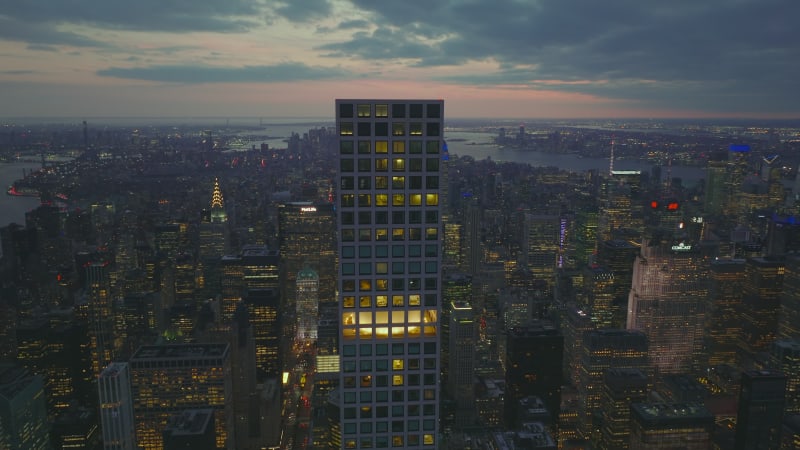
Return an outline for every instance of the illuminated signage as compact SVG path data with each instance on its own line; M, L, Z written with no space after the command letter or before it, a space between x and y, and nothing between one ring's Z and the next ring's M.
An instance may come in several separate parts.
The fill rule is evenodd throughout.
M691 220L694 223L703 223L703 218L701 217L692 217Z
M674 251L688 251L692 249L692 248L693 247L682 242L678 245L674 245L670 248Z
M315 212L317 211L316 207L311 206L309 207L301 207L300 210L302 212Z

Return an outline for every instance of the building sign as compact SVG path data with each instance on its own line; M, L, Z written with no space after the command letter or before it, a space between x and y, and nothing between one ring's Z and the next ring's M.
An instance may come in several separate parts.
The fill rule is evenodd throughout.
M301 207L300 210L302 212L315 212L317 211L316 207L310 206L308 207Z
M692 248L693 247L682 242L681 243L677 245L673 245L670 250L677 251L688 251L692 249Z

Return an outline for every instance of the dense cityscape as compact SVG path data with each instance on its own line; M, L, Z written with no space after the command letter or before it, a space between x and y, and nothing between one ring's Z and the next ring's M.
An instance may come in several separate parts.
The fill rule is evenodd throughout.
M7 185L0 236L0 449L328 449L353 448L528 449L800 449L800 176L800 129L783 122L449 120L442 100L336 100L336 116L300 123L237 119L94 121L9 121L0 128L0 162Z

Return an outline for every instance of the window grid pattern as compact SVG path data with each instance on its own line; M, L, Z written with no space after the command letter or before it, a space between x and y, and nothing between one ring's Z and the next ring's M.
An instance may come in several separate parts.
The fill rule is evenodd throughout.
M340 168L337 201L340 258L339 273L340 351L342 363L341 386L342 448L435 448L438 431L441 255L440 184L443 102L438 100L424 101L383 101L337 100L337 127L340 131Z

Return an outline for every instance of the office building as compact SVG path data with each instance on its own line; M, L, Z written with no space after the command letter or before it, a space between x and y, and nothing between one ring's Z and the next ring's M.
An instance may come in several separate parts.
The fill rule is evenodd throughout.
M225 209L223 196L220 187L219 180L215 178L210 206L210 209L203 211L199 228L199 242L200 258L205 260L219 258L228 253L228 244L229 240L228 231L228 217Z
M50 448L49 426L47 412L47 406L42 377L31 373L26 369L12 363L1 363L0 371L0 448L12 450L46 450Z
M441 244L440 181L443 152L443 100L336 100L336 124L339 137L339 164L337 205L339 244L339 286L341 378L341 444L343 448L395 447L412 448L434 448L438 446L439 399Z
M558 417L560 411L561 399L562 373L564 338L554 324L546 321L535 321L508 331L507 336L506 361L506 377L505 414L506 426L517 427L521 425L517 417L517 405L523 397L536 396L542 399L552 417Z
M216 450L216 445L215 427L214 423L215 417L213 409L188 409L169 418L165 426L163 433L164 450Z
M748 361L755 357L758 352L768 351L770 345L776 338L777 331L781 309L781 298L785 269L785 258L756 257L747 259L744 277L743 296L741 312L742 332L740 348L743 365Z
M111 278L112 267L109 261L93 262L85 266L89 323L88 333L91 356L91 372L93 376L99 375L101 370L111 362L114 356L115 339L114 332L113 296Z
M323 306L336 305L335 291L336 275L335 213L332 204L322 204L307 202L294 202L278 205L278 217L280 252L284 268L286 286L294 286L298 273L307 266L316 272L319 278L319 301ZM295 293L289 290L284 301L291 307L295 302Z
M306 345L310 345L316 342L318 336L319 316L319 277L315 271L308 266L297 273L296 280L296 331L295 338L296 342Z
M104 450L136 450L136 440L130 374L128 364L123 362L112 362L102 371L97 380L101 431Z
M453 301L450 306L448 341L446 347L448 351L448 365L450 369L447 385L448 394L454 400L455 412L455 424L460 427L472 423L476 419L474 402L476 345L477 339L477 323L472 306L468 302L460 301Z
M637 369L649 374L648 346L648 338L643 332L632 330L607 329L585 332L583 339L583 357L581 362L578 389L579 399L578 418L579 432L585 438L589 439L593 435L595 417L601 405L603 379L606 369L613 368Z
M704 332L703 336L704 344L704 361L709 367L724 364L735 366L737 362L739 341L742 330L740 311L742 304L744 286L745 260L739 259L718 259L711 262L709 277L709 292L705 309Z
M679 373L691 370L694 362L702 350L704 317L704 309L707 298L708 265L696 245L670 240L651 239L645 240L634 264L633 277L628 306L627 329L644 331L649 341L649 355L652 366L660 373Z
M701 403L636 403L631 406L631 432L629 449L635 450L674 449L679 448L685 450L705 450L711 447L711 435L714 425L714 416Z
M785 398L785 413L800 414L800 340L778 340L771 345L770 360L770 366L776 369L780 372L786 375L787 379Z
M163 432L169 418L188 409L202 409L211 408L214 412L216 443L218 449L231 449L236 448L233 430L234 425L232 399L233 395L229 344L164 344L143 346L132 356L128 364L130 370L134 417L136 428L137 445L147 450L161 449L164 445Z
M786 256L785 269L782 292L780 298L780 313L778 325L778 338L783 339L800 339L800 256L796 255Z
M764 450L780 448L782 425L784 413L786 382L786 376L778 372L766 371L746 371L742 374L737 417L735 444L735 450Z
M649 381L647 375L639 369L610 368L606 370L603 376L602 391L600 401L600 411L599 420L595 427L599 429L598 436L593 436L597 448L601 450L619 450L628 449L631 429L630 412L632 404L646 401L648 393Z

